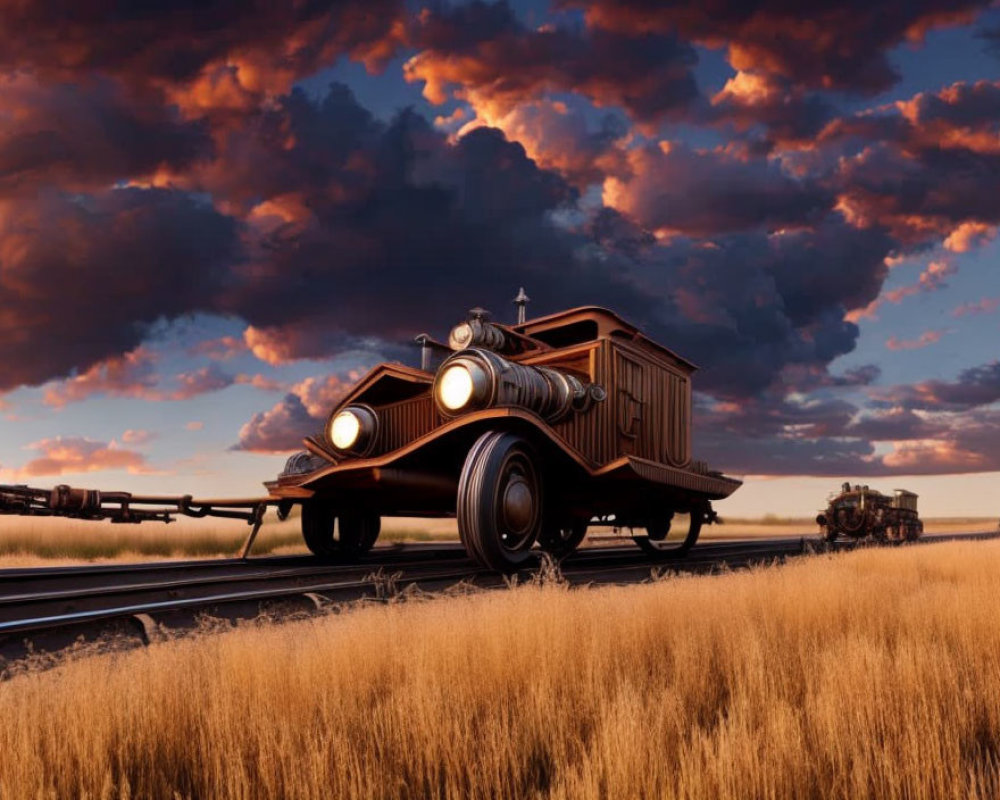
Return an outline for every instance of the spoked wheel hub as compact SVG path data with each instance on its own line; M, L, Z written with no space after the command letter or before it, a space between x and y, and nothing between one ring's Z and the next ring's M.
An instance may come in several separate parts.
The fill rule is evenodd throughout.
M503 481L502 494L500 505L501 539L506 548L516 550L523 549L525 541L528 537L534 538L534 526L538 502L537 487L532 486L518 465L514 464L509 469Z

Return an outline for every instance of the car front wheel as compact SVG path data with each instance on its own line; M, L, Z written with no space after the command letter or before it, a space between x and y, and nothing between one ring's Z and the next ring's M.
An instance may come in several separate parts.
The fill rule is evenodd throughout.
M542 485L537 467L537 453L529 441L515 433L492 431L482 435L471 448L464 463L459 482L457 502L457 518L460 535L469 554L483 565L502 572L513 572L531 558L531 549L542 528Z

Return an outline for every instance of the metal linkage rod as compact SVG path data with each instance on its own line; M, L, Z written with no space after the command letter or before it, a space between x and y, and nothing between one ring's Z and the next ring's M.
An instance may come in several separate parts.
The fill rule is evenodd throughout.
M175 496L150 496L136 495L126 492L103 492L99 490L74 488L67 485L59 485L50 490L20 485L0 485L0 515L55 516L91 520L109 520L114 523L138 523L146 521L172 522L176 516L203 517L217 517L243 520L258 528L267 506L279 502L271 498L194 500L191 495Z

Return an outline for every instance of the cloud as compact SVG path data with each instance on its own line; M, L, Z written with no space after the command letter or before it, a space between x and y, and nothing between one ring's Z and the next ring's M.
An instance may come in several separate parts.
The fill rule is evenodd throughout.
M271 377L266 376L261 373L249 374L241 373L234 376L233 383L241 385L248 385L263 391L281 391L287 389L287 384Z
M695 455L736 474L840 476L872 476L980 472L1000 469L1000 412L985 408L927 412L897 406L863 412L850 402L806 395L795 398L768 396L738 403L698 404L696 418Z
M836 110L827 100L815 93L807 92L789 80L772 74L749 71L739 71L712 97L709 106L700 110L699 118L706 123L732 125L737 131L754 135L761 129L760 137L766 151L777 145L785 147L807 147L834 115Z
M294 78L310 73L345 54L376 67L393 54L401 36L403 4L397 0L367 0L363 3L340 0L326 0L289 6L226 0L211 0L194 6L174 3L149 3L126 8L103 2L80 2L71 9L51 0L28 3L6 1L0 4L0 68L29 70L56 80L97 73L116 76L142 86L185 86L206 81L217 72L231 71L236 87L252 92L276 86L283 91Z
M944 247L952 252L961 253L968 252L993 240L997 234L997 226L974 222L965 222L961 224L946 237L943 243Z
M928 380L909 385L900 385L872 390L872 398L878 405L914 409L949 411L966 411L1000 401L1000 360L962 370L954 381Z
M487 3L476 0L466 4L424 10L410 29L410 42L419 52L406 63L403 76L410 82L424 82L424 95L431 103L440 104L455 96L467 101L477 110L492 116L504 115L520 103L556 91L573 91L585 96L598 106L620 106L639 122L653 122L683 112L698 96L692 71L697 59L694 49L670 32L621 33L602 29L580 30L547 26L531 30L520 23L507 2Z
M895 336L890 336L886 343L886 348L893 351L922 349L941 340L942 337L950 331L944 330L929 330L922 333L915 339L899 339Z
M864 440L897 442L913 440L923 440L944 435L948 432L949 426L943 420L933 420L917 414L909 409L895 408L884 412L868 412L851 422L842 432L846 435L856 437Z
M278 453L301 449L303 438L322 428L330 412L361 376L358 372L352 371L342 376L334 374L322 377L310 377L292 387L291 391L269 410L255 414L240 430L238 443L232 449L264 453Z
M622 176L628 174L627 153L621 142L631 133L620 116L605 114L596 128L590 124L582 110L570 107L564 102L545 99L536 99L521 103L505 113L497 115L480 108L476 117L463 125L458 134L467 133L477 127L492 127L503 131L506 137L521 144L529 157L544 169L554 171L579 189L601 181L608 175Z
M977 301L972 301L961 305L955 308L952 312L952 316L959 317L994 313L1000 306L1000 296L993 298L983 298Z
M990 240L1000 219L1000 199L994 189L1000 173L1000 143L995 122L1000 111L1000 83L980 82L973 84L958 83L934 93L921 93L908 100L830 122L819 135L819 146L833 161L827 184L839 194L838 204L857 225L881 224L891 229L900 240L915 247L944 240L947 249L963 253Z
M74 402L79 402L95 394L105 394L130 397L143 397L153 392L157 377L155 371L157 354L141 346L118 357L113 357L92 365L89 369L63 381L48 385L43 393L43 404L59 408Z
M189 354L193 356L204 356L217 360L229 360L248 351L246 341L237 337L225 336L201 341L188 349Z
M746 413L717 411L718 428L703 433L714 459L761 470L887 469L886 446L902 465L913 453L896 442L936 442L937 463L957 462L977 446L874 404L869 410L842 401L851 389L881 392L873 366L833 374L830 364L856 347L858 316L877 307L891 258L936 245L961 253L989 241L999 223L996 83L960 84L838 119L828 90L877 91L895 80L885 52L931 28L967 18L980 4L927 0L890 9L827 3L795 9L778 4L644 5L583 1L586 22L531 28L502 3L433 8L408 21L402 3L315 3L288 9L208 4L195 16L160 5L126 13L85 4L68 15L46 6L0 5L0 58L19 73L0 82L0 239L0 332L6 345L0 390L67 379L44 390L57 406L100 393L180 400L237 383L275 392L289 389L267 371L232 374L216 363L164 379L151 363L128 363L158 325L195 313L219 314L245 327L245 333L195 345L190 354L221 362L245 352L272 366L359 349L367 358L413 358L412 334L425 329L441 334L473 305L491 306L505 320L517 285L527 285L537 313L594 301L613 307L703 366L697 386ZM317 95L290 87L345 54L377 69L406 40L416 54L405 69L434 102L446 101L442 132L412 111L377 120L341 85ZM243 427L238 448L271 452L290 450L319 425L351 376L294 384L282 400ZM726 48L736 72L712 98L700 97L692 73L698 56L691 42ZM649 144L665 121L711 126L708 147ZM938 259L907 292L938 289L952 267ZM948 388L925 388L899 405L940 401ZM876 421L898 435L873 449Z
M83 437L71 436L59 436L40 440L28 445L25 449L42 453L15 470L16 475L22 478L61 475L67 473L82 473L109 470L124 470L130 473L143 473L151 471L144 455L135 451L122 448L116 441L102 442Z
M711 3L679 2L652 4L643 0L564 0L560 5L585 9L587 26L626 34L675 32L711 47L727 46L729 62L735 69L781 76L805 87L848 90L874 93L891 87L899 78L886 56L888 50L904 41L918 41L930 29L970 21L979 9L989 6L989 0L920 0L887 6L852 0L848 2L823 1L804 6L769 0L748 6L739 0L723 0Z
M825 368L833 359L854 349L858 334L857 326L845 320L845 311L866 306L878 294L886 274L885 257L892 248L892 240L878 229L856 230L833 215L815 228L774 233L754 232L715 237L709 243L680 238L644 249L633 266L636 279L652 297L662 298L655 311L647 311L639 319L659 341L684 343L684 353L702 366L698 385L722 398L748 397L770 386L789 365Z
M38 384L77 370L84 373L103 361L138 348L152 322L211 308L238 251L237 224L184 192L127 188L80 196L49 192L15 202L0 201L0 286L6 301L0 317L0 338L4 343L4 358L0 366L0 389Z
M203 394L220 390L234 384L234 377L222 371L215 363L192 371L179 374L175 377L178 387L174 389L161 394L162 399L175 400L184 400Z
M127 429L122 435L122 441L127 444L139 445L149 442L156 438L157 434L148 430L140 429Z
M35 75L16 73L0 77L0 112L5 122L0 134L0 196L28 190L38 181L57 181L63 189L81 189L150 176L162 169L180 170L211 154L212 145L206 125L181 119L176 109L151 99L127 92L121 84L107 79L96 79L82 83L42 84Z
M658 145L629 150L627 155L630 177L626 179L611 177L604 182L604 203L625 213L648 229L703 235L763 226L771 229L800 226L820 219L833 206L833 195L810 181L800 181L786 175L775 164L759 160L748 162L730 156L723 152L698 152L678 143L662 142Z
M957 272L957 267L953 262L947 259L942 259L929 262L928 266L921 272L916 283L886 292L883 296L887 302L897 304L907 297L922 293L937 291L947 287L946 278Z
M318 421L309 414L299 396L290 392L282 400L269 410L255 414L240 430L238 443L232 449L262 453L280 453L301 449L303 436L314 432L319 428Z
M113 357L97 363L84 372L62 381L47 384L43 396L43 404L60 408L70 403L83 401L95 395L128 397L152 401L179 401L226 388L236 382L243 382L224 372L215 364L175 375L171 386L154 370L159 356L144 347L140 347L119 357Z

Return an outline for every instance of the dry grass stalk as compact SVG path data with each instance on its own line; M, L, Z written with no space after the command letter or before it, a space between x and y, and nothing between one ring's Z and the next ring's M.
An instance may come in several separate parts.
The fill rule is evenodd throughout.
M959 543L828 556L719 577L681 577L637 587L569 590L557 583L415 604L396 604L277 626L260 626L88 659L0 684L1 796L386 798L655 797L988 797L1000 791L1000 631L995 603L1000 544Z

